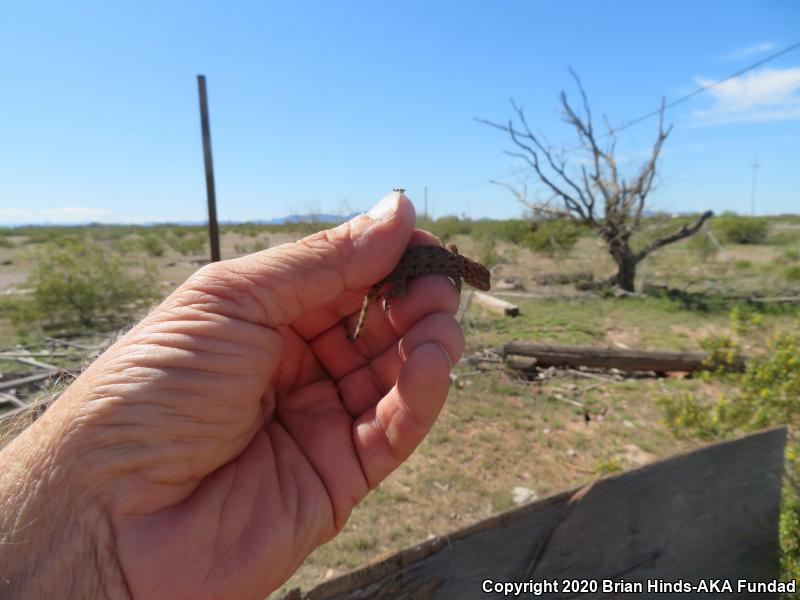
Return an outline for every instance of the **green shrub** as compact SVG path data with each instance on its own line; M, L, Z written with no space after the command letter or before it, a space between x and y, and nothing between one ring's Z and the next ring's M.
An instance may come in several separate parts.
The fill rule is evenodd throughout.
M189 233L184 231L168 238L168 241L172 248L184 256L202 253L206 244L206 235L203 233Z
M744 373L736 375L726 374L727 379L738 386L733 393L705 401L690 393L676 398L665 397L659 400L667 423L676 435L715 439L723 438L740 433L778 425L789 425L790 433L786 453L786 475L790 484L783 487L782 509L780 527L782 580L800 577L800 498L798 494L800 479L800 440L797 435L797 429L800 424L800 325L793 330L779 332L769 342L766 352L750 360ZM707 348L725 356L739 349L729 338L717 338L707 341ZM755 326L755 321L750 317L750 326Z
M483 238L480 254L478 260L485 266L490 269L501 262L502 258L496 251L494 238Z
M800 281L800 266L791 266L784 269L783 274L784 278L790 281Z
M148 255L152 257L159 257L164 255L166 248L160 237L155 233L147 233L141 235L141 246Z
M518 219L498 220L491 220L485 219L472 223L472 234L481 238L489 238L495 240L503 240L515 244L521 243L529 233L533 230L533 226L531 222Z
M134 237L126 237L112 241L112 246L113 250L122 256L127 256L131 254L135 254L144 250L142 240L138 235Z
M156 273L153 268L138 265L138 272L131 272L132 265L119 256L109 252L108 248L90 239L46 246L34 254L36 264L28 276L27 285L32 290L29 298L19 300L11 315L12 323L29 325L33 321L48 326L80 325L85 327L94 326L101 322L117 325L128 321L136 311L158 296Z
M768 242L770 245L783 246L796 244L800 238L800 234L796 230L792 231L774 231L769 235Z
M432 223L432 227L431 232L433 233L443 241L447 241L455 235L467 235L471 233L471 222L467 220L463 220L455 216L447 216L436 219Z
M737 215L733 213L725 213L713 220L712 227L722 241L730 243L741 244L761 244L767 242L769 227L769 223L766 219L758 217L749 217Z
M712 257L716 256L719 251L719 247L710 238L710 237L701 231L689 238L688 243L689 250L696 254L703 260L707 260Z
M741 259L733 262L733 266L738 269L747 269L752 268L753 264L752 261L745 259Z
M579 225L568 219L557 219L537 223L534 231L527 234L524 241L532 250L552 254L566 253L572 249L579 238L588 233L588 229L584 226Z
M800 260L800 251L793 249L786 249L783 254L784 258L789 261L796 261Z
M267 236L262 240L253 240L248 243L234 243L234 250L237 254L244 255L259 252L268 248L269 248L269 238Z

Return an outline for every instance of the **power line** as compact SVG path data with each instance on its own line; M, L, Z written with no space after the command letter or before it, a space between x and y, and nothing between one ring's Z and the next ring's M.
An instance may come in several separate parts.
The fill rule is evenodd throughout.
M800 48L800 41L787 47L741 69L721 79L699 87L693 91L677 99L663 105L663 109L667 110L725 82L740 76L794 50ZM623 130L659 114L662 108L659 108L631 120L625 121L619 127L599 137L607 137L612 134ZM517 169L504 174L481 181L451 188L446 188L438 191L459 191L489 184L492 179L502 179L517 173ZM581 147L567 148L565 152L570 152L580 148Z
M800 47L800 42L798 42L780 51L766 57L724 78L699 87L695 90L679 98L664 105L664 110L671 108L703 92L720 85L725 82L744 74L754 69L794 50ZM620 131L659 114L661 110L660 108L629 121L624 122L621 126L615 129L614 132Z

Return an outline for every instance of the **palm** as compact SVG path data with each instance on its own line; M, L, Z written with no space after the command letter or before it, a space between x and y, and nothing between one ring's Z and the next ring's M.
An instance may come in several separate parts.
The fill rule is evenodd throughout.
M119 499L115 523L122 569L136 597L217 597L221 596L256 597L280 584L315 546L328 540L343 526L354 505L408 455L424 435L442 404L414 405L423 385L432 397L446 395L446 359L438 350L423 349L411 355L415 345L446 325L436 323L437 314L454 312L458 298L448 281L434 276L413 281L407 296L393 304L391 318L373 310L366 334L355 345L347 340L341 319L357 309L361 294L352 291L297 317L287 326L264 327L234 306L217 309L207 321L170 320L141 324L108 360L129 360L131 347L151 346L137 367L165 372L169 375L126 395L135 403L160 412L158 444L140 439L151 460ZM235 326L217 321L219 314L236 316ZM404 336L405 351L402 355L397 342ZM181 340L177 352L171 336Z

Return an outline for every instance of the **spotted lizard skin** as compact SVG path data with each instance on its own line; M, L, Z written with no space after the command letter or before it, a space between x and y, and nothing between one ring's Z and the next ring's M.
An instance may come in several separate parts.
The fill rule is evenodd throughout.
M404 254L392 273L369 288L364 298L356 327L349 340L355 341L363 330L371 304L383 295L384 299L384 309L388 312L393 297L404 295L408 278L429 273L437 273L450 277L460 295L462 281L479 290L486 291L490 289L490 272L484 265L459 254L456 245L450 244L445 248L438 246L417 246L409 248ZM391 288L386 293L380 294L387 284L391 284Z

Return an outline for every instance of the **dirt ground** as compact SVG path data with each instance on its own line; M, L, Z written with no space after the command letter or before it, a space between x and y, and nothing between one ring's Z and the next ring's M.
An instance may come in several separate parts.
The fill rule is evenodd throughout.
M453 370L456 377L447 404L431 433L411 459L376 489L355 511L341 534L312 554L283 590L298 586L304 588L424 540L476 522L514 505L513 488L526 487L536 499L585 483L595 477L636 466L695 447L697 442L675 438L662 420L659 398L691 393L710 398L727 391L724 383L680 376L666 378L613 376L599 380L560 374L531 382L497 364L475 366L464 360ZM469 301L469 291L462 295L462 306L470 305L460 315L467 342L466 356L499 346L512 339L559 343L673 350L698 350L707 336L725 334L739 341L747 352L762 351L765 338L734 330L728 310L703 310L679 300L647 296L620 299L576 290L574 285L541 285L542 275L589 272L597 279L611 275L614 265L598 239L582 238L567 255L548 256L505 241L491 241L494 282L506 277L518 281L520 290L494 293L518 305L521 315L514 319L490 313ZM726 246L714 256L701 257L684 242L667 247L641 265L638 282L668 286L689 292L800 294L800 284L783 276L787 265L798 264L800 228L790 224L779 230L790 235L788 245ZM33 263L23 240L10 239L17 247L0 247L0 295L20 290ZM141 258L157 263L165 295L206 262L205 252L185 256L168 247L163 256ZM227 232L221 240L224 259L299 239L302 232L247 235ZM487 254L487 242L458 235L454 240L464 255L480 258ZM791 312L764 315L766 333L788 327L797 320ZM0 318L0 335L9 341L14 333Z

